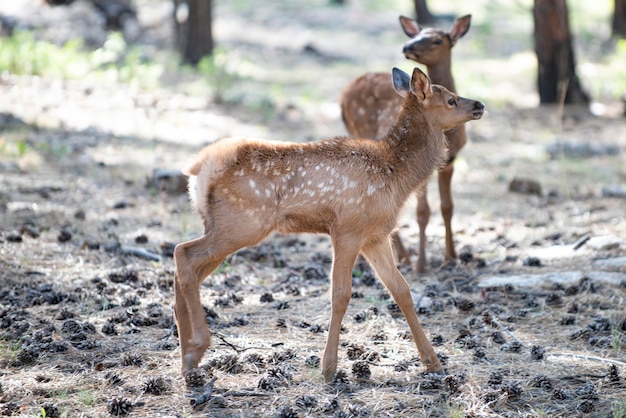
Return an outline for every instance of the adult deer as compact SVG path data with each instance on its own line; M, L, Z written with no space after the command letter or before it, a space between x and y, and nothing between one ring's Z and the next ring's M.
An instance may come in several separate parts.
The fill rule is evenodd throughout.
M344 123L351 136L362 138L382 138L391 127L402 104L402 100L395 93L388 73L369 73L359 78L345 88L341 95L340 102ZM405 33L412 39L404 45L403 50L406 57L426 66L432 83L444 86L452 91L456 91L455 85L451 70L451 50L458 40L468 32L470 25L471 15L466 15L456 20L450 32L429 28L422 29L414 20L401 16L400 23ZM453 211L453 203L451 191L451 181L453 173L453 161L467 140L466 128L462 125L445 133L449 150L446 164L440 168L438 178L441 207L445 228L445 256L448 260L457 258L455 249L451 222ZM417 221L419 228L419 249L416 269L420 274L426 271L426 229L431 213L427 198L427 191L418 196L417 213ZM394 245L398 259L402 262L409 262L410 255L396 231L393 236Z
M381 141L340 137L312 143L287 143L243 138L221 140L203 149L184 172L190 176L190 197L204 224L204 236L177 245L174 252L176 268L175 287L175 315L179 333L183 374L198 365L211 340L199 294L200 283L230 254L243 247L255 245L274 231L282 233L325 233L330 235L333 248L330 325L322 363L322 373L327 383L336 373L338 344L341 324L351 296L352 267L359 253L368 261L391 294L406 318L423 363L429 372L440 372L442 367L417 318L408 284L395 265L389 235L395 227L399 211L410 194L421 187L434 169L446 162L446 143L443 132L482 116L484 106L480 102L458 97L443 87L431 84L427 76L416 67L411 77L396 68L392 72L394 88L405 98L395 124Z

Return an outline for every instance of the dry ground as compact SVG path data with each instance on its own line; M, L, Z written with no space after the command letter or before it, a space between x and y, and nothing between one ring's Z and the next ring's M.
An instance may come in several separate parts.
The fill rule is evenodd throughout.
M342 86L367 69L410 68L398 52L403 39L396 22L398 11L373 10L355 3L343 10L312 1L307 13L285 1L266 9L250 1L219 7L217 31L236 77L221 86L222 102L212 101L189 73L166 73L166 86L144 90L119 83L3 75L0 84L0 299L0 415L25 417L188 416L480 417L563 416L626 417L626 282L624 198L626 127L618 109L598 118L578 109L534 108L531 79L508 80L502 73L486 74L470 57L486 28L479 25L457 57L494 91L470 87L464 70L458 78L488 106L489 114L470 125L470 141L456 165L454 226L461 262L442 266L443 228L435 209L429 229L430 273L420 278L408 267L401 267L413 289L420 318L446 368L446 376L425 375L403 317L364 264L354 266L354 296L344 322L338 378L331 386L322 383L319 367L329 313L330 243L323 236L276 236L262 245L235 253L202 288L203 304L216 337L199 370L185 381L180 375L178 343L172 317L173 285L172 245L195 236L202 230L183 193L158 189L150 180L154 169L175 169L204 144L227 135L257 135L301 141L344 133L335 101ZM501 43L491 60L517 78L519 69L506 56L524 56L527 44ZM401 234L413 249L418 245L412 200L401 221ZM147 52L165 46L168 31L156 25L141 40ZM542 187L541 195L509 192L508 187L513 178L532 179ZM140 2L152 24L165 16L158 2ZM428 190L433 208L438 207L435 189ZM57 10L53 16L59 25L68 17ZM570 147L587 152L572 159ZM46 22L46 15L40 8L36 17ZM514 21L518 31L528 23ZM550 157L554 144L563 145ZM608 97L607 108L617 109Z

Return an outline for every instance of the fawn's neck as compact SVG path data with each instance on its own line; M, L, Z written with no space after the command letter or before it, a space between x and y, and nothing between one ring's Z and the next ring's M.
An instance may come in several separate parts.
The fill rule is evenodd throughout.
M389 132L381 141L389 146L391 164L401 182L403 192L409 193L419 187L423 181L427 179L433 171L441 166L446 157L446 151L445 138L443 132L435 127L429 119L428 115L415 103L417 99L409 93L394 125Z

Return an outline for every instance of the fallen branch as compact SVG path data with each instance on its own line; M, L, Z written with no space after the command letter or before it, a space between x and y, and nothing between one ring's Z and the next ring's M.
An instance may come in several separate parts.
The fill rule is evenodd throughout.
M564 357L571 357L595 361L610 363L622 366L622 367L626 367L626 363L621 361L593 356L576 354L562 353L545 353L549 356Z

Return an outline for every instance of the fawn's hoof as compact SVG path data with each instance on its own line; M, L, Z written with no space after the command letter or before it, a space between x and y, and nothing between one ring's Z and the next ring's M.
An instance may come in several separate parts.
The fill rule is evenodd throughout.
M426 369L427 372L430 373L442 375L445 375L445 372L441 364L437 358L435 361L433 361L425 360L424 362Z
M331 367L324 369L323 369L322 373L324 380L325 383L328 384L332 382L336 372L336 365L335 367Z
M183 375L189 371L194 369L198 367L201 358L203 353L202 351L202 354L198 355L194 353L189 353L184 356L183 360L182 369L182 373Z

